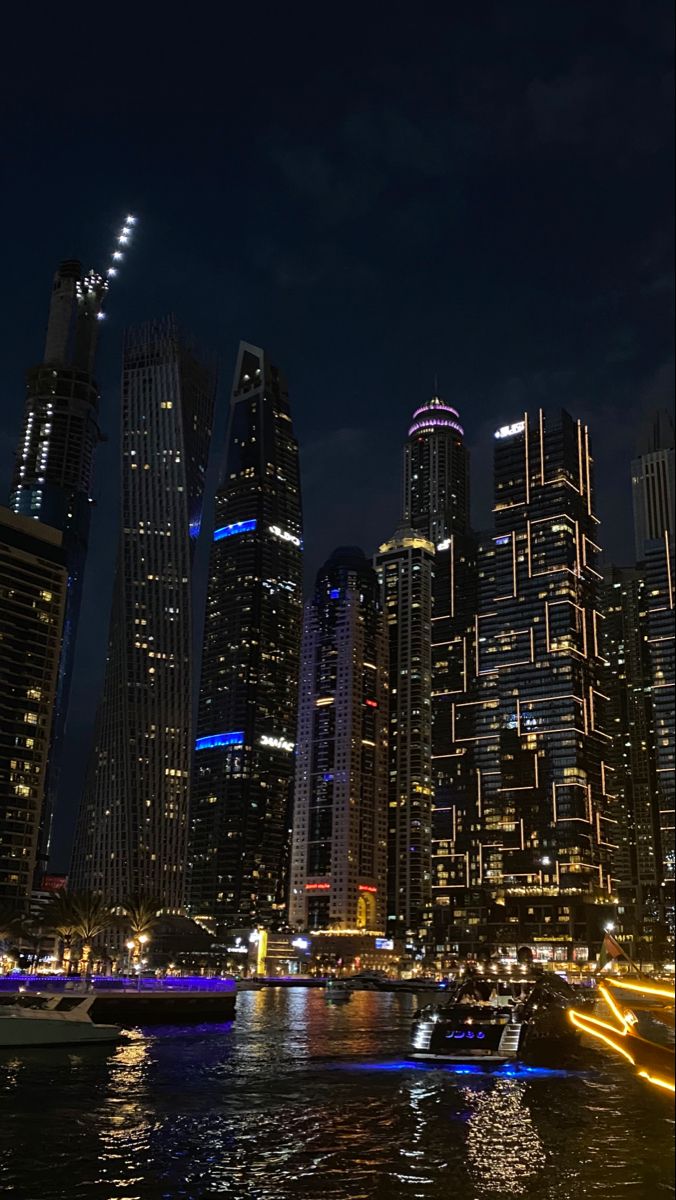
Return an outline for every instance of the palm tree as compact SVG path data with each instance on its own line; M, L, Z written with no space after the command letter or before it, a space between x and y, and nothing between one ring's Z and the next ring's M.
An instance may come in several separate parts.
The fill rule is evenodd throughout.
M61 892L51 900L44 910L43 918L45 925L59 936L62 948L61 960L57 963L57 969L70 968L72 939L77 930L79 919L73 895L66 892Z
M0 944L4 943L6 950L13 943L20 931L21 920L21 916L15 907L4 903L0 905Z
M14 906L5 903L0 904L0 942L10 938L16 933L20 920L20 914Z
M89 979L91 972L91 964L92 944L94 939L114 922L114 911L99 893L87 892L70 894L70 901L73 907L75 921L73 927L74 934L79 937L82 945L82 963L84 967L85 979Z
M135 893L126 898L121 906L134 946L132 953L132 959L140 956L142 946L150 939L152 932L158 924L160 905L156 899L142 893Z

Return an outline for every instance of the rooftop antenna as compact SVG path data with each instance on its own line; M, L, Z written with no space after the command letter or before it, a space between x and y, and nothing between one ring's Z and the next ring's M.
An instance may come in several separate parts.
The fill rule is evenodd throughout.
M434 378L434 390L433 395L435 399L438 398L438 375L435 371Z

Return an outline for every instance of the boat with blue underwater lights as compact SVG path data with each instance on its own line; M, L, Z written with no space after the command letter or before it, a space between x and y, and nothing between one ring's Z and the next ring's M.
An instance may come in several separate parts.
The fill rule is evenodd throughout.
M544 1052L560 1054L576 1042L574 1027L567 1019L567 1011L575 1002L575 994L569 984L555 973L548 973L531 966L507 970L494 966L488 971L470 967L450 989L444 1002L428 1004L415 1014L412 1032L411 1053L414 1059L444 1062L505 1063Z

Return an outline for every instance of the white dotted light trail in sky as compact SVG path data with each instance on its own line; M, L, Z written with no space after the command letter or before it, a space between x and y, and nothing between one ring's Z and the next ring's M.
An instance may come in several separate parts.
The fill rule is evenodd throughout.
M134 216L128 213L115 239L114 246L110 256L111 262L103 275L91 269L78 287L78 292L81 298L95 294L97 303L96 317L100 320L104 319L105 314L102 310L103 301L110 286L110 280L117 276L119 269L118 265L124 258L123 249L129 246L138 219Z

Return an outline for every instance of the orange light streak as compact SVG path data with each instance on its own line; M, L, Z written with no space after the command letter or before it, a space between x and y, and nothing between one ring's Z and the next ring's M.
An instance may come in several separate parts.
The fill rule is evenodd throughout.
M674 1082L664 1080L658 1077L652 1076L645 1070L640 1070L638 1073L640 1077L644 1078L654 1085L674 1093L676 1089Z

